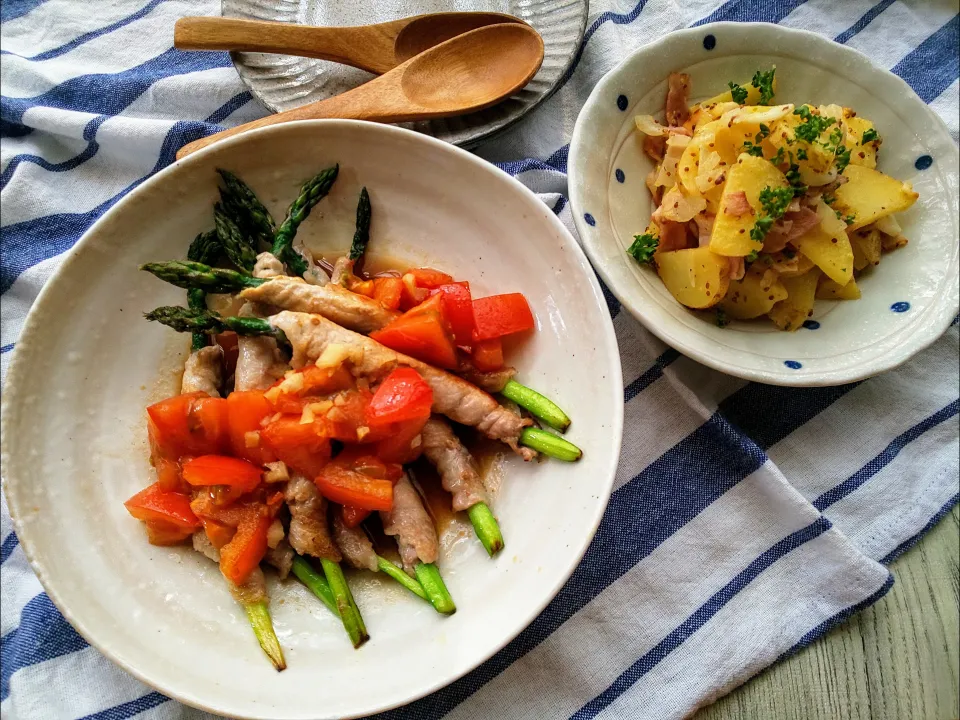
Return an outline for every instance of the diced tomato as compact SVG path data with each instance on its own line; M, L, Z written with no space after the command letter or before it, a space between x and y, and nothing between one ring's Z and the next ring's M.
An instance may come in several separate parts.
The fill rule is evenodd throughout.
M243 516L232 539L220 549L220 571L235 584L239 585L243 583L254 569L259 565L267 550L267 534L272 518L264 505L252 504L245 507Z
M457 366L456 347L451 330L444 320L442 312L442 296L438 294L430 298L393 321L383 328L370 334L371 338L395 350L436 366L455 370Z
M262 477L262 469L244 460L220 455L204 455L189 460L183 466L183 478L192 486L225 486L236 489L240 493L250 492L259 485Z
M432 289L453 282L453 277L448 274L429 268L415 268L407 271L413 276L418 287Z
M188 487L182 477L181 465L177 460L173 460L161 457L154 461L154 465L157 475L157 483L164 492L188 492Z
M474 340L487 340L533 329L535 325L533 316L525 297L520 293L510 293L473 300L473 309L475 325Z
M185 455L216 454L229 445L226 399L212 398L202 393L192 393L172 397L148 407L147 413L154 426L148 428L153 435L153 441L165 458L177 459Z
M412 309L426 300L429 295L429 290L421 287L417 285L416 277L410 273L405 273L401 279L402 285L399 309L404 311Z
M432 291L443 295L442 309L444 317L451 327L457 345L469 347L471 345L474 326L473 307L469 284L465 282L444 284Z
M203 518L202 522L205 533L213 546L219 550L231 540L236 532L236 528L219 522L215 520Z
M335 463L331 463L315 478L315 482L322 495L333 502L373 511L391 510L393 501L393 483L389 480L375 479L356 471L345 468Z
M429 417L433 401L433 392L417 371L406 367L399 367L392 371L376 390L366 412L368 425L372 427L415 419Z
M224 377L228 378L235 373L239 352L238 341L238 337L236 333L230 331L214 335L214 340L221 348L223 352L224 368Z
M148 542L153 545L162 546L168 546L180 544L192 536L193 531L179 527L176 525L163 521L152 520L145 522L148 538Z
M374 479L387 479L394 483L399 480L403 472L402 465L392 462L386 462L371 452L370 445L351 445L346 447L331 463L353 470Z
M341 514L344 525L349 528L354 528L361 524L372 512L369 510L361 509L351 506L343 506L341 509Z
M192 531L200 527L200 521L191 509L189 496L174 492L165 492L160 488L159 483L155 483L136 494L124 503L125 507L132 516L143 521L158 521L173 525L183 530Z
M373 280L361 280L357 279L348 285L348 289L355 293L363 295L372 298L375 296L375 284Z
M421 418L408 421L390 426L392 430L390 436L377 443L376 450L377 456L387 463L405 464L415 461L422 454L422 444L416 441L429 417Z
M320 398L314 396L325 395L349 388L354 385L354 379L348 370L341 365L336 367L324 368L311 364L300 369L275 383L273 387L265 392L265 396L277 411L285 413L300 413L308 402L317 402ZM307 402L303 402L305 398L312 398Z
M491 372L497 370L503 367L504 361L502 343L500 337L488 340L479 340L474 343L471 353L473 363L477 370L484 372Z
M261 438L276 455L280 459L297 472L312 478L319 474L330 458L331 452L330 443L318 423L301 424L299 416L285 415L268 423L261 432Z
M385 308L392 310L397 310L400 306L401 298L403 291L403 282L400 278L388 277L374 278L374 299L378 300Z
M276 460L273 454L259 438L259 434L263 420L276 412L261 390L249 390L247 391L234 391L226 398L228 411L228 427L230 446L233 455L259 465ZM248 437L248 433L258 433L256 437ZM247 441L256 439L256 444Z

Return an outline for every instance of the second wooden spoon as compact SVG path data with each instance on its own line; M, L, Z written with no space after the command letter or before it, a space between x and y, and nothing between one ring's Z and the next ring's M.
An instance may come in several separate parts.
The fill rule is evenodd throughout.
M500 24L483 27L458 36L425 51L387 73L345 93L244 124L189 143L176 154L178 159L220 140L249 130L288 121L327 118L356 119L384 122L401 122L451 116L486 108L524 87L540 68L544 54L543 42L539 34L526 24Z
M287 23L220 17L184 17L176 21L174 32L174 46L183 50L221 50L274 53L322 59L352 66L377 74L382 74L429 48L463 33L488 25L523 21L510 15L480 12L449 12L427 14L384 23L353 27L320 27Z

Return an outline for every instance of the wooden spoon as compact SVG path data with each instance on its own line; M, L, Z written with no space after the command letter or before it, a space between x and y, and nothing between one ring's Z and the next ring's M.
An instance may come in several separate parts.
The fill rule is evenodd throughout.
M401 122L456 115L486 108L521 89L539 70L544 54L543 40L529 25L513 23L486 26L460 35L427 50L381 76L342 94L273 115L223 131L187 144L177 154L178 159L220 140L253 129L290 121L327 118L356 119L383 122Z
M384 73L427 49L463 33L492 24L523 23L519 19L507 14L476 12L450 12L421 15L390 22L356 27L318 27L286 23L218 17L186 17L178 19L175 25L174 42L176 48L186 50L228 50L275 53L323 59L359 68L377 74Z

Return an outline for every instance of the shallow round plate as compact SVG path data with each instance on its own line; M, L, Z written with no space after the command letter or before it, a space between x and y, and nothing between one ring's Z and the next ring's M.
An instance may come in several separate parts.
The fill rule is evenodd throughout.
M593 536L611 492L622 431L622 381L616 342L602 293L583 252L550 210L518 182L463 150L404 129L352 121L311 121L277 126L228 139L171 166L132 192L91 228L37 299L20 338L3 393L2 463L6 495L20 542L51 599L84 637L125 669L169 696L219 714L273 720L364 715L406 703L456 679L496 652L536 616L568 579ZM568 434L585 452L579 464L506 462L501 490L493 502L506 539L506 550L490 561L470 532L454 543L447 537L439 564L459 609L446 619L417 598L369 573L359 574L353 588L373 639L358 651L351 649L339 621L293 580L272 588L274 621L290 667L279 675L267 663L214 565L189 549L152 547L121 502L152 481L147 458L144 406L175 392L187 340L140 316L157 305L184 303L184 293L136 270L142 262L183 257L191 238L211 226L217 167L230 168L248 181L278 217L305 179L335 162L342 164L337 185L299 230L312 248L345 251L351 242L357 193L367 185L373 206L371 250L414 264L430 264L468 281L477 295L522 290L530 301L538 329L511 354L522 379L558 401L575 421Z
M540 71L519 93L490 108L469 115L405 124L410 128L461 146L470 147L513 124L545 100L555 91L574 57L585 32L588 4L587 0L402 0L387 0L375 3L323 3L310 0L280 0L266 4L258 0L222 0L222 12L224 16L324 26L348 26L372 24L435 12L501 12L521 18L539 32L543 39L545 56ZM374 77L370 73L343 65L315 59L260 53L232 53L235 67L255 97L269 109L278 112L330 97L358 86Z
M939 337L958 313L958 152L943 122L896 76L873 65L864 55L812 33L765 24L719 23L673 33L635 52L600 80L577 119L570 151L570 195L577 228L590 259L619 301L650 330L684 354L720 371L752 380L792 386L834 385L862 379L899 365ZM635 234L643 233L653 208L644 180L653 165L643 153L632 119L639 113L662 117L667 77L674 70L691 76L693 100L711 97L727 88L727 81L741 82L776 64L779 102L846 105L874 122L883 140L878 169L913 185L921 197L910 210L897 216L910 243L858 278L863 297L856 301L818 301L808 326L794 333L781 332L764 320L736 323L718 329L707 314L695 314L675 302L652 269L640 266L625 253Z

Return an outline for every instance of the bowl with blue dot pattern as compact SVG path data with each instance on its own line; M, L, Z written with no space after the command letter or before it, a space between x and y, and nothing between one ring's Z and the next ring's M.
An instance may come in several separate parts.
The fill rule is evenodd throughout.
M593 265L623 307L661 339L688 356L712 368L750 380L788 386L836 385L860 380L898 366L938 338L956 320L960 303L960 212L958 208L958 150L942 120L897 76L876 66L865 55L813 33L766 24L719 23L678 31L633 52L599 81L579 115L571 143L569 165L570 200L578 234ZM635 131L634 117L646 114L662 120L668 75L677 71L690 75L691 103L725 91L728 84L775 65L777 69L777 102L845 105L873 121L884 140L877 169L909 184L921 195L914 207L896 216L909 243L857 278L863 295L858 301L818 300L810 318L796 332L783 332L764 320L730 323L718 328L714 313L697 313L681 306L668 292L652 267L639 265L626 252L636 235L644 232L655 207L644 182L654 163L642 151L642 136Z

